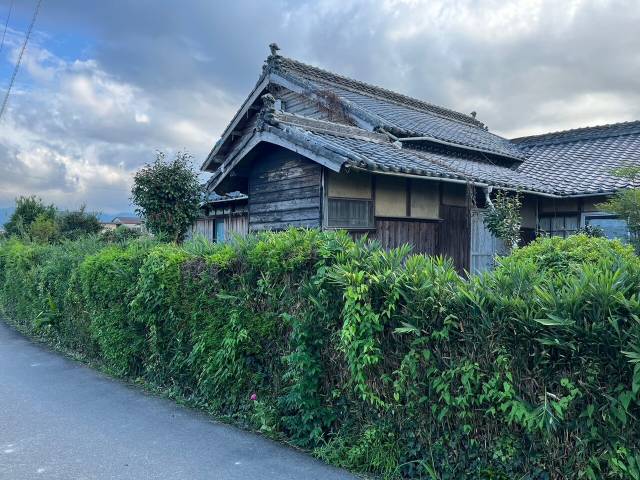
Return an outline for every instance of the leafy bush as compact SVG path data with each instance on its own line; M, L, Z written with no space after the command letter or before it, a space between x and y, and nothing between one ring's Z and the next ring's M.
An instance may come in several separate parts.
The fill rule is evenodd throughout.
M512 396L504 407L512 424L520 427L527 436L527 444L540 451L546 450L548 457L536 459L536 468L558 478L570 477L574 471L587 478L635 478L612 466L619 446L625 448L638 442L638 432L631 433L628 426L639 411L640 370L633 366L638 350L640 304L637 293L640 285L640 264L629 248L604 239L576 236L565 240L554 238L541 239L504 260L494 273L472 280L466 293L477 316L491 322L491 328L487 333L509 356ZM561 451L575 452L563 461ZM634 462L632 455L624 461Z
M150 240L145 242L133 242L126 246L110 246L87 258L79 267L79 278L82 300L90 318L89 330L91 338L99 345L100 356L115 374L133 376L141 374L147 350L145 343L146 333L144 327L132 313L131 304L137 293L137 284L143 263L154 245Z
M45 205L41 199L35 196L26 197L24 196L16 198L16 207L8 222L4 225L7 236L20 236L24 238L28 238L31 226L39 216L43 219L54 219L56 211L54 205Z
M522 221L520 212L521 210L521 197L519 193L512 195L502 191L498 191L495 196L494 200L490 203L484 218L484 223L489 231L497 238L503 241L506 247L509 249L516 248L520 239Z
M51 218L44 214L40 214L31 224L29 228L29 235L32 240L39 243L51 243L59 240L60 235L60 231L55 221L55 219Z
M26 330L48 335L58 343L78 351L93 350L88 336L87 317L84 312L84 306L76 294L79 267L86 258L104 247L94 239L90 238L81 241L64 243L60 245L23 244L15 240L10 240L2 244L0 250L0 294L2 307L4 314Z
M517 267L524 263L532 262L538 272L544 273L548 271L563 274L582 268L586 265L592 265L601 261L613 266L624 263L637 263L638 257L634 255L633 249L617 241L611 241L601 237L593 237L583 234L570 236L566 240L559 237L542 237L537 239L525 248L515 251L508 257L500 259L499 263L506 266Z
M132 200L136 207L136 212L145 219L145 223L151 232L157 235L165 235L174 242L181 242L190 226L194 223L199 213L198 209L202 195L202 191L197 172L193 170L191 163L191 156L183 152L178 152L173 160L167 160L164 153L158 152L156 160L137 171L134 177L134 185L132 191Z
M119 243L124 244L130 241L138 238L142 236L142 233L138 230L134 229L121 225L114 229L109 229L102 232L99 235L102 241L109 243Z
M384 252L378 244L351 240L344 232L290 231L255 235L218 245L199 237L179 247L144 238L111 244L94 238L54 245L23 244L15 240L0 243L0 302L5 316L25 330L100 361L116 375L138 378L212 412L309 449L331 463L388 478L490 478L495 479L638 478L640 433L640 260L629 247L604 239L577 235L567 239L543 238L501 259L495 271L467 279L460 278L449 260L410 254L406 247Z
M55 205L45 205L41 199L35 196L19 197L16 201L16 208L9 221L5 225L7 237L18 237L25 241L32 241L43 244L54 243L64 240L77 240L84 237L98 234L102 227L96 215L85 211L85 205L81 206L79 210L73 211L57 212Z
M68 211L60 213L56 216L56 224L61 236L66 239L75 240L85 236L93 235L97 234L101 231L102 227L99 220L96 215L86 211L86 206L82 205L79 210L73 211Z

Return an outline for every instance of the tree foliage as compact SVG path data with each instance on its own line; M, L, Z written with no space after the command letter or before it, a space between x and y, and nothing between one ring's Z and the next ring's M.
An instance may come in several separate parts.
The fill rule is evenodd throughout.
M101 231L102 227L96 214L90 213L86 211L86 206L82 205L78 210L59 213L56 218L56 222L61 236L67 239L74 240L84 236L97 234Z
M632 243L638 252L640 252L640 167L627 167L619 169L615 172L618 176L628 179L630 184L636 186L636 188L629 188L620 190L613 195L608 201L597 206L603 210L613 213L626 220Z
M40 197L34 196L21 196L16 199L16 207L8 222L4 225L7 236L18 236L27 237L30 233L31 225L35 222L38 217L42 217L41 222L47 219L53 220L55 218L56 210L54 205L45 205Z
M22 197L16 199L16 208L5 228L8 237L14 236L40 243L52 243L62 240L76 240L82 237L99 233L102 227L96 215L86 211L86 207L82 205L78 210L58 212L54 204L45 205L41 199L35 196Z
M520 238L521 218L521 199L520 194L510 195L502 191L498 191L484 218L484 222L486 226L493 235L504 242L505 246L510 249L517 247Z
M52 243L58 241L60 238L60 231L55 218L51 218L45 214L40 214L29 227L29 237L32 241L40 243Z
M193 169L191 163L191 157L188 153L180 152L171 160L167 160L164 153L158 152L156 160L152 163L146 165L135 174L132 192L132 201L137 206L136 212L144 218L147 228L156 235L164 235L176 242L182 241L188 229L193 223L197 217L199 204L202 197L202 189L197 174Z

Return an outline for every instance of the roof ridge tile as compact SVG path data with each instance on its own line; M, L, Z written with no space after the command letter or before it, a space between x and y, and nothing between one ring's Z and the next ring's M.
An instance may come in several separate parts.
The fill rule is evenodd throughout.
M634 121L630 121L576 128L514 138L510 140L520 146L525 147L531 145L546 145L566 143L571 143L586 140L591 140L601 138L607 138L640 133L640 119Z
M484 124L471 116L446 107L444 107L382 87L358 80L287 57L278 55L269 57L267 61L269 63L273 62L276 67L284 67L286 70L287 63L291 66L310 70L317 73L348 83L353 84L352 88L357 92L375 96L383 100L388 101L429 113L439 115L450 120L456 121L479 128L484 128ZM365 88L357 89L356 86L361 86ZM327 77L325 81L332 82ZM342 86L348 89L343 83Z

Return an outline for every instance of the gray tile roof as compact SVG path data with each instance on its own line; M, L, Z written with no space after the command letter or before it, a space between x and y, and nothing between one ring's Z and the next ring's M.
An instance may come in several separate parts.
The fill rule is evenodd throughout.
M325 94L338 97L347 110L369 130L301 117L279 132L304 146L316 145L322 153L317 157L321 164L327 154L328 164L361 163L373 169L480 182L492 185L534 191L561 196L606 193L631 186L628 181L612 174L619 167L640 165L640 121L577 129L509 140L491 133L474 117L339 75L278 55L273 55L268 58L258 83L203 164L203 168L222 164L233 151L234 139L232 131L240 121L248 121L250 110L264 93L268 82L273 82L321 97ZM399 137L428 137L425 141L405 140L401 149L395 147L386 132ZM218 168L211 181L226 173ZM371 127L383 128L378 133L370 132ZM279 129L277 118L272 128ZM286 116L282 111L275 116ZM254 128L261 129L259 121Z
M346 164L381 172L395 172L447 179L452 179L545 193L551 193L544 183L524 173L493 163L485 156L444 151L429 151L419 150L405 146L400 147L389 140L384 141L369 135L370 132L362 130L362 134L358 135L354 127L342 127L333 124L328 131L328 122L304 120L298 123L292 115L275 115L271 121L277 128L269 131L286 135L288 139L306 146L312 145L325 147L343 157Z
M518 145L527 156L527 160L518 167L518 171L545 183L554 192L561 195L570 195L600 193L606 193L632 186L628 180L614 175L613 170L627 166L640 166L640 121L584 128L514 139L514 144Z
M269 57L274 60L276 68L297 74L307 79L323 83L329 83L341 86L348 90L359 92L369 96L376 97L400 104L409 106L417 109L427 111L448 118L471 124L476 126L483 127L482 123L471 116L443 107L439 106L389 90L327 71L284 56Z
M489 153L516 159L523 159L522 152L508 140L487 131L482 123L471 116L457 112L339 75L284 57L270 57L269 67L294 81L298 80L301 84L313 87L317 91L328 90L344 100L378 119L381 127L401 131L401 136L427 136L438 140L476 149L481 149Z

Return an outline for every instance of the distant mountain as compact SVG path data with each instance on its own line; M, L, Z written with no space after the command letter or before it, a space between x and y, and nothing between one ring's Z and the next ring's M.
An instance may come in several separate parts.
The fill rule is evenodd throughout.
M15 207L3 207L5 208L0 208L0 226L2 226L9 221L9 220L15 209Z
M113 218L118 217L137 217L136 213L128 212L118 212L116 213L101 213L97 214L98 219L102 222L110 222ZM0 207L0 226L1 226L8 222L16 207Z

